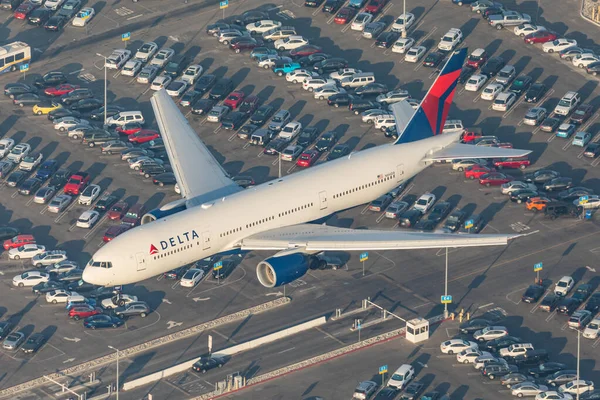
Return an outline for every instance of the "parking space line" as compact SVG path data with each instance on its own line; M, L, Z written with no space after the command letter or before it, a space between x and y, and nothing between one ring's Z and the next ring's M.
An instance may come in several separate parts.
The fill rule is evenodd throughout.
M556 311L552 311L549 316L544 320L547 322L548 322L553 319L556 314Z
M551 135L547 140L548 143L552 142L556 137L556 133L555 133Z
M572 141L573 140L568 140L564 146L562 148L563 151L566 151L570 146L571 148Z
M513 111L515 109L523 102L524 98L524 97L519 98L516 103L511 106L509 110L504 113L502 117L504 119L508 117Z

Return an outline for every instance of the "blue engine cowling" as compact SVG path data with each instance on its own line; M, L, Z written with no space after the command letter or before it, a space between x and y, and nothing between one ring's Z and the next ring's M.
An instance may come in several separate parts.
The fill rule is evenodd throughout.
M314 269L318 261L314 256L301 253L293 253L287 255L270 257L260 262L257 266L256 272L258 279L263 286L271 288L287 284L301 277L310 269Z
M141 225L146 224L165 217L169 216L187 209L186 203L186 199L182 199L167 204L159 208L150 211L143 216L141 220Z

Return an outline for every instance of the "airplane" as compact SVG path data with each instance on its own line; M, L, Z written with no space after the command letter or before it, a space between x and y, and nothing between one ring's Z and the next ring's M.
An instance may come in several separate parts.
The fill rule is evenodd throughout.
M139 282L175 268L218 254L238 251L269 250L277 253L258 263L256 270L258 280L265 287L272 288L287 284L303 276L314 264L315 255L324 251L396 250L505 245L517 235L503 234L466 234L409 232L398 230L361 230L335 227L312 222L322 220L334 213L367 203L399 186L438 160L465 158L492 158L525 156L531 151L459 144L460 133L442 133L468 49L464 48L452 54L416 111L405 101L392 105L399 134L396 142L360 151L244 190L234 182L202 142L164 89L155 93L151 101L182 198L144 214L140 225L118 236L97 251L84 269L83 280L96 285L115 286Z

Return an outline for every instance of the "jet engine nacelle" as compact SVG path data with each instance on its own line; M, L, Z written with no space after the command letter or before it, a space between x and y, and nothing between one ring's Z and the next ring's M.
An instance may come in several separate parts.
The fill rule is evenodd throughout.
M175 214L179 212L187 209L186 203L186 199L182 199L167 204L160 207L156 209L150 211L143 216L141 220L141 225L146 224L165 217Z
M294 253L290 254L270 257L258 263L256 272L259 282L264 286L270 288L281 286L300 278L310 269L315 269L318 265L318 259L312 255L300 253Z

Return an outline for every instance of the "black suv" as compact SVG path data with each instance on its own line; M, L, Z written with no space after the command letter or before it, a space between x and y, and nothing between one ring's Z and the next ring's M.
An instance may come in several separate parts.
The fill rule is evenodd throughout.
M555 219L564 216L576 217L580 215L581 211L578 207L571 203L561 202L557 202L555 203L549 203L544 210L545 217L552 219Z
M246 113L239 111L235 111L227 114L221 121L221 127L227 130L236 130L240 128L245 122L248 117Z
M57 71L51 71L42 76L42 77L35 80L34 85L38 88L45 88L62 84L67 82L67 77L63 72Z
M387 93L389 91L387 87L383 84L374 82L358 88L355 90L355 94L359 96L377 96L381 94Z
M93 98L93 93L90 89L84 88L79 88L81 89L76 89L69 93L61 96L61 102L66 105L69 105L84 99Z
M250 118L250 122L258 126L262 126L271 116L274 110L273 106L265 104L260 106L252 115Z
M485 75L489 78L496 76L499 71L504 67L506 63L502 58L498 57L491 57L486 63L481 70L481 73Z
M169 76L173 78L179 77L186 67L189 62L188 56L183 55L176 55L168 62L165 68L164 73Z
M355 115L359 115L364 111L372 109L381 108L381 104L375 100L371 100L358 97L355 97L349 105L349 110L353 112Z
M233 92L234 86L232 80L228 78L220 78L216 83L208 95L211 99L219 101L225 99L229 95L232 90Z
M197 82L194 88L194 90L199 92L203 94L207 92L213 87L217 80L216 76L212 74L208 74L201 76Z
M16 96L23 94L34 93L35 95L38 91L37 89L27 84L18 82L19 83L10 83L4 86L4 94L12 99Z
M329 131L325 133L315 145L315 149L321 152L327 151L331 150L338 140L339 139L337 131Z

